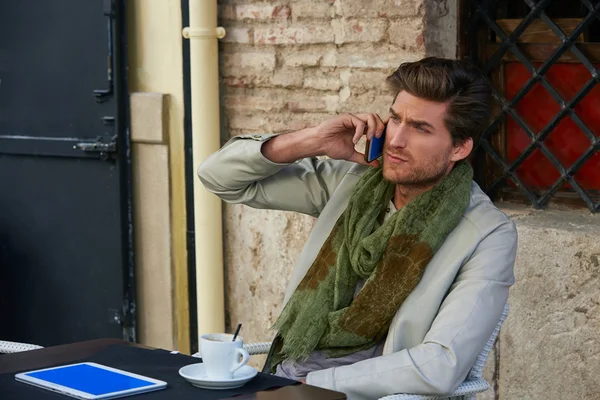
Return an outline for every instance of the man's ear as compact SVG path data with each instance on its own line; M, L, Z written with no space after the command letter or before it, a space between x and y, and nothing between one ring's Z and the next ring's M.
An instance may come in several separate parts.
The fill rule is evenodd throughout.
M468 139L458 144L454 145L452 152L451 161L456 162L460 161L467 158L473 149L473 138L468 138Z

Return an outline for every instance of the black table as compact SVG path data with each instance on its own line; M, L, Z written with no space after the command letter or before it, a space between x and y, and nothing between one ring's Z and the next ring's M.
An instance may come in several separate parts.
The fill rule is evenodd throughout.
M153 348L116 339L101 339L12 354L0 355L0 398L9 400L32 396L39 400L64 399L68 397L14 381L14 373L83 361L92 361L166 381L169 385L167 389L134 396L141 399L170 399L174 398L217 399L248 400L252 399L263 400L288 399L301 400L342 400L347 398L344 394L268 375L261 374L236 392L199 389L192 386L177 374L179 367L201 361L199 359L180 354L174 355L167 351Z

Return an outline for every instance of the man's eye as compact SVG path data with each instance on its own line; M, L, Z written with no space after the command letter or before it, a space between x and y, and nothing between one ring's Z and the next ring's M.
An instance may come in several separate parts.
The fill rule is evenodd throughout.
M399 118L395 116L391 116L390 119L395 122L399 122Z
M419 132L428 133L427 129L426 129L421 125L417 125L416 128Z

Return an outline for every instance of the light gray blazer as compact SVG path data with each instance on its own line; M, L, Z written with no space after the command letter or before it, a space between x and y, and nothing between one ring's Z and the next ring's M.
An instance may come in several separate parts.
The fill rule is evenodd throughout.
M508 297L509 288L514 282L513 270L517 244L516 227L505 214L498 210L477 185L472 183L470 204L459 224L449 235L428 265L420 282L398 310L390 326L382 355L350 365L312 372L307 377L308 384L343 392L351 399L374 399L394 393L445 395L452 393L464 379L496 326ZM198 176L207 189L229 203L240 203L256 208L294 211L310 215L318 218L291 275L285 296L287 301L311 265L335 223L346 207L353 188L367 167L350 162L336 160L304 159L292 164L276 164L265 158L260 151L262 143L274 135L242 135L232 139L218 152L210 156L198 169Z

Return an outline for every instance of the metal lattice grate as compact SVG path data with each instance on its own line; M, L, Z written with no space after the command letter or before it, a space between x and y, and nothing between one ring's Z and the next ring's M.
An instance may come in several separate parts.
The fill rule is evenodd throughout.
M521 0L529 7L529 11L514 30L508 36L496 22L494 12L498 2L494 0L474 0L469 3L471 7L466 31L472 43L470 54L476 53L478 36L477 32L483 27L492 31L500 42L495 52L488 57L474 56L473 61L477 62L488 78L496 70L504 58L509 53L532 74L528 80L512 98L507 99L490 80L494 96L499 105L499 112L488 128L482 135L479 145L498 168L500 172L485 188L489 194L504 186L509 178L522 194L537 208L543 208L564 184L568 184L580 197L591 211L596 212L600 211L600 201L594 203L594 198L573 178L576 173L600 148L600 139L573 110L600 80L599 71L582 51L577 47L576 40L593 22L600 18L600 1L593 3L588 0L580 0L587 13L568 36L547 14L546 9L553 0ZM566 116L570 118L589 140L590 144L574 163L567 167L548 149L544 141ZM566 101L547 79L546 74L553 65L568 51L575 56L590 74L590 78L569 101ZM552 98L558 103L560 109L542 129L536 133L515 110L516 106L530 91L536 84L541 84ZM560 40L552 54L537 67L527 58L519 47L518 40L532 22L537 19L543 21ZM526 185L516 172L523 163L537 148L560 173L560 177L548 188L539 191L533 190ZM530 142L522 152L513 160L509 161L493 147L491 136L500 129L506 117L512 118L528 137Z

